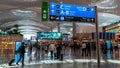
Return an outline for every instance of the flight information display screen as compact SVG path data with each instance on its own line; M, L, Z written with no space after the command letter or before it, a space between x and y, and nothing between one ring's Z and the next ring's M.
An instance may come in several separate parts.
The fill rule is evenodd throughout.
M49 12L50 16L49 14L50 18L50 20L52 20L55 21L53 20L58 21L71 21L86 22L95 22L95 16L96 18L95 13L95 7L93 6L80 6L68 4L64 4L60 3L50 2L49 8L50 6L49 10L50 8Z
M104 39L108 40L115 39L115 33L111 32L99 32L99 39ZM92 34L92 38L95 39L96 39L96 32L93 32Z

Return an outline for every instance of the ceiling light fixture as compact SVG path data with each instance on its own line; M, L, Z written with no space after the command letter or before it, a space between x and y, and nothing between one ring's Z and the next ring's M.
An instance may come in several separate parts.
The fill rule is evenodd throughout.
M99 2L95 3L96 6L101 9L114 9L118 7L118 6L115 2L114 0L106 0Z
M21 10L19 9L17 10L11 10L12 13L17 16L30 17L36 17L37 15L37 13L32 11L25 10Z

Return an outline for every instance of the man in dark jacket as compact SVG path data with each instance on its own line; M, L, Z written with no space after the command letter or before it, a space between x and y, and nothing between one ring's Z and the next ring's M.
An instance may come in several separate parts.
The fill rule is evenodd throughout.
M56 48L57 50L57 59L60 59L61 52L62 48L62 46L59 42Z

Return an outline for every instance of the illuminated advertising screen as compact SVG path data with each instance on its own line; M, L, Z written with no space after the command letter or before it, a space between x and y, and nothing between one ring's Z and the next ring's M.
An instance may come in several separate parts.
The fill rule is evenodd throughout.
M37 38L40 39L58 39L62 38L62 33L56 32L38 32L37 34Z
M61 21L71 21L86 22L95 22L95 7L93 6L80 6L68 4L64 4L60 3L50 2L50 8L49 12L50 16L49 14L50 18L50 20Z
M107 32L117 33L119 31L116 29L112 29L114 30L110 30Z
M107 53L107 58L110 59L111 59L111 50L110 52L111 45L111 41L109 40L106 41L107 45L107 50L108 48Z
M17 41L15 45L15 51L17 52L20 47L22 46L22 42L21 41ZM20 53L15 53L15 62L19 62L18 61L20 58Z

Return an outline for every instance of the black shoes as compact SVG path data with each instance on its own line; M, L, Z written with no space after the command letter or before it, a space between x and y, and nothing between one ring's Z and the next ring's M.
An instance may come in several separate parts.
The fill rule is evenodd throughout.
M17 62L16 65L19 65Z

